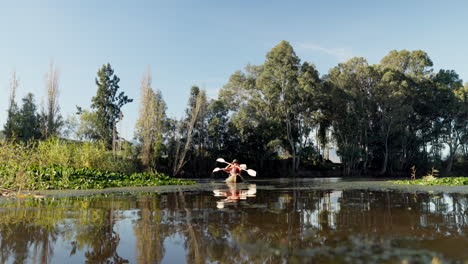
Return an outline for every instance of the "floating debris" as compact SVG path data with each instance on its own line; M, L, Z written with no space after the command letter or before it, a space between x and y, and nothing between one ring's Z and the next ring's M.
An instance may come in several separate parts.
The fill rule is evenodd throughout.
M42 195L31 193L25 193L17 192L13 190L4 188L0 188L0 196L7 197L26 198L35 198L40 199L45 197Z

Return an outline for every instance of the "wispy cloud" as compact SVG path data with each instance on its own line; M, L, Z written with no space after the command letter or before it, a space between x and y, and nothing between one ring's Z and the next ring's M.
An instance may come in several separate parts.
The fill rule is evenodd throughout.
M317 44L309 43L299 43L299 47L303 49L316 51L319 52L327 54L335 57L342 61L345 61L349 59L354 56L353 55L351 49L347 48L330 48L321 46Z

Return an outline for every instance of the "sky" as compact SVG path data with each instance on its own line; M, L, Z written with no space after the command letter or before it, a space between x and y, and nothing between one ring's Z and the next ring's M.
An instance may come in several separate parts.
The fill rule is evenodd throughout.
M60 74L59 84L61 113L65 118L74 115L77 105L88 109L97 89L95 82L96 73L103 64L110 63L120 79L120 89L135 101L123 107L122 136L131 140L138 113L140 82L145 71L149 66L153 79L152 88L161 90L168 107L167 113L170 117L179 118L183 115L191 85L197 85L206 90L210 98L216 98L218 91L228 80L231 74L249 64L260 64L264 62L266 53L282 40L289 41L302 61L314 63L321 74L326 74L330 68L353 57L365 57L370 64L378 63L390 50L425 50L433 60L435 69L454 69L463 80L468 80L468 39L466 14L468 10L468 1L399 1L366 1L362 0L324 1L209 0L189 1L142 1L118 0L42 1L0 0L0 128L6 121L9 92L9 81L14 70L20 78L20 84L17 94L17 102L29 92L34 93L38 106L45 95L45 77L51 61L58 67Z

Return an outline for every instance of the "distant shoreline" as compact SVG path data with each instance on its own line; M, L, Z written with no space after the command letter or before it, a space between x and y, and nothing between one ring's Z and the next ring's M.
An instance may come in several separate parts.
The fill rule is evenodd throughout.
M284 191L293 190L299 190L303 191L310 190L328 190L333 191L356 190L381 191L390 191L418 193L422 192L427 193L455 193L468 194L468 186L436 186L414 185L404 185L388 182L389 178L379 180L375 180L368 178L296 178L294 186L290 185L295 180L288 178L276 178L274 179L261 179L249 180L245 183L240 183L236 185L240 188L246 187L250 184L256 184L256 188L258 192L265 190L280 190ZM54 190L24 191L24 193L40 194L47 198L75 197L111 194L116 195L120 194L157 193L189 192L193 191L206 192L210 192L216 189L223 189L229 187L221 180L211 181L209 182L205 179L198 179L196 184L190 185L173 185L157 186L135 187L124 187L100 189L80 190ZM3 198L7 200L12 198Z

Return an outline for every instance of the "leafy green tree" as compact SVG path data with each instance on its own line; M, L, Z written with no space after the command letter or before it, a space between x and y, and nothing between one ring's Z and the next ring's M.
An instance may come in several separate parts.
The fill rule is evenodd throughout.
M312 124L310 120L305 119L318 109L314 105L314 95L316 95L320 86L320 79L317 71L314 66L307 63L301 65L299 57L296 55L291 45L287 41L282 41L269 52L267 53L266 60L263 66L263 71L257 80L257 86L262 94L264 109L268 114L274 120L280 123L282 137L281 135L278 139L284 142L283 146L289 153L292 159L292 168L294 172L298 168L300 153L303 147L303 140L310 132Z
M99 133L99 123L100 121L98 116L96 112L91 111L87 110L81 110L78 112L79 118L78 126L76 130L76 134L77 138L81 140L92 141L97 141L101 139L101 137Z
M372 109L369 98L370 90L378 81L378 76L375 76L375 70L368 65L367 61L363 58L353 58L344 63L340 63L337 67L331 69L326 78L327 86L333 89L330 92L331 95L328 101L329 105L326 109L333 129L333 135L336 140L338 149L337 152L340 156L342 161L345 173L349 174L358 168L360 164L362 169L366 169L369 163L369 154L365 151L369 148L370 142L370 131L369 122Z
M458 99L460 103L460 107L459 118L466 121L468 120L468 83L459 89L455 91L455 94ZM468 124L464 123L459 127L460 133L461 144L460 147L461 149L461 153L465 159L468 158Z
M320 143L324 151L328 142L326 135L327 126L322 126L322 131L320 128L320 124L325 124L326 120L322 110L324 106L323 102L328 92L321 79L318 71L312 63L304 62L301 67L298 78L299 88L296 110L297 118L298 134L297 138L298 160L296 164L296 169L299 165L299 157L311 158L305 150L308 149L313 149L313 145L311 135L314 130L319 133L320 137L315 140Z
M255 160L262 164L264 160L277 155L291 158L291 172L297 170L303 150L312 144L310 137L311 132L318 122L319 114L318 115L319 103L315 101L323 91L323 86L315 66L306 62L301 65L299 57L295 53L291 45L287 41L282 41L267 54L265 63L259 66L247 65L244 72L238 71L231 76L229 82L220 90L219 99L227 106L230 123L239 140L239 150L247 157Z
M114 73L114 71L109 64L102 66L97 73L96 84L98 88L96 95L92 99L91 107L95 109L98 119L98 131L99 139L103 140L109 148L112 144L113 138L113 134L117 135L116 124L122 113L121 109L124 105L133 101L134 100L129 98L122 92L118 92L120 88L118 84L120 80Z
M408 121L408 117L413 110L410 102L410 98L407 87L408 85L407 78L400 71L396 71L392 69L387 69L379 73L381 78L373 91L371 99L374 104L373 120L371 121L374 126L375 136L375 140L373 140L375 149L370 149L375 151L374 156L381 157L380 175L386 174L389 165L390 155L392 154L392 150L396 150L400 147L398 143L398 135L403 132ZM401 157L393 157L397 160Z
M23 102L22 106L18 114L19 124L18 139L22 140L23 142L27 142L32 139L37 139L41 136L40 129L39 116L37 112L37 107L34 102L34 97L32 93L28 93L22 100Z
M229 127L228 106L221 100L212 100L208 106L207 117L207 142L208 144L207 149L211 155L213 155L216 157L220 156L226 149L226 144L229 140Z
M276 156L276 148L282 144L277 139L279 136L279 123L273 119L265 109L265 105L263 95L257 84L257 80L263 72L263 66L246 65L245 72L239 71L235 72L230 78L228 83L219 91L219 100L227 107L229 120L228 131L229 136L226 143L227 153L235 153L237 158L241 158L255 161L262 168L265 160Z
M464 133L468 124L465 105L461 98L457 96L464 87L461 80L456 72L452 70L440 70L434 78L434 83L437 89L437 118L434 123L441 141L444 144L448 146L448 153L447 164L445 170L447 174L451 172L452 167L455 156L461 145L465 144L467 139Z
M292 158L292 167L295 171L297 160L297 144L298 139L297 128L297 115L296 103L299 99L298 92L299 87L298 82L298 77L300 65L300 60L295 53L291 45L287 41L283 41L267 53L264 65L264 70L257 80L257 86L262 93L264 100L264 110L276 121L281 123L282 133L285 138L277 138L285 142L285 147L289 152Z
M406 75L414 77L422 78L427 77L432 73L432 69L433 63L427 53L421 50L417 50L413 51L403 50L399 51L393 50L379 62L384 68L390 68L401 72Z

